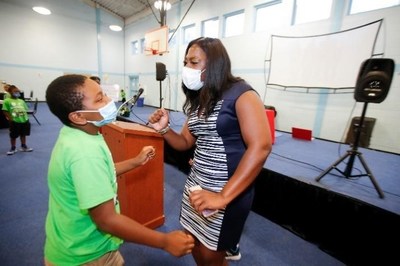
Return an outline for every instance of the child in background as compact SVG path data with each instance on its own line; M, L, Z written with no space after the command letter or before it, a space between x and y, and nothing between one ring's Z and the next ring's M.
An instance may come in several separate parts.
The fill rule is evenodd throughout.
M9 121L10 125L10 131L9 135L10 137L11 149L7 153L7 155L12 155L17 152L16 145L16 141L18 137L20 137L21 145L21 151L26 152L30 152L34 150L26 145L26 136L30 136L30 124L28 114L27 115L28 108L24 100L20 99L20 91L15 85L11 85L8 87L8 91L11 97L4 99L2 109L6 117Z
M126 216L119 213L119 204L117 194L117 176L145 164L154 157L155 151L153 146L145 146L137 156L114 164L111 153L103 137L99 132L99 128L115 120L117 115L117 109L114 101L104 94L98 83L82 75L66 75L55 79L48 87L46 93L46 100L51 112L61 120L64 125L60 131L59 136L52 152L48 170L49 202L49 208L46 223L45 266L56 265L111 265L116 266L124 264L124 260L118 250L123 240L162 249L177 257L189 254L194 246L194 238L182 231L176 231L165 233L150 229Z
M126 94L123 88L122 90L121 88L120 93L121 101L123 104L126 100Z

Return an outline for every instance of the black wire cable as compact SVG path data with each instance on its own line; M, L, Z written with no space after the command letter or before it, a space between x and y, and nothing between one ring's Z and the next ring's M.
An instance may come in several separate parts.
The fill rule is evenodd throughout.
M171 39L172 39L179 28L181 24L190 10L196 0L193 0L186 12L180 21L178 25L174 31L171 35L169 39L168 38L168 43L169 43Z
M161 20L159 20L155 13L154 12L154 11L151 4L150 5L149 0L147 0L148 6L151 10L155 18L159 24L161 24Z

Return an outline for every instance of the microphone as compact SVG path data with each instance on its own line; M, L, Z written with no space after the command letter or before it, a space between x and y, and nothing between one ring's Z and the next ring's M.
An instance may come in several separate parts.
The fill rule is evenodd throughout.
M128 103L129 103L133 104L131 105L134 106L141 95L143 93L144 89L142 88L141 88L137 91L139 92L135 95L129 100L128 99Z
M142 88L141 87L138 91L138 93L120 105L118 109L117 110L117 114L119 114L123 106L124 106L130 103L132 106L130 107L133 107L136 103L139 98L143 92L145 90Z

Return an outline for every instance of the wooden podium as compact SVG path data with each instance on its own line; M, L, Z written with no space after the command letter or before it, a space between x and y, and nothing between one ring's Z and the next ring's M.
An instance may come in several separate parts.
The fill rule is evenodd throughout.
M165 218L163 204L163 193L164 185L163 178L164 172L163 149L164 142L161 135L157 133L152 129L142 125L135 123L117 121L113 123L102 127L101 131L111 151L114 162L122 161L136 156L144 146L155 146L156 156L146 164L117 177L118 187L118 196L120 204L121 213L148 227L153 229L164 224Z

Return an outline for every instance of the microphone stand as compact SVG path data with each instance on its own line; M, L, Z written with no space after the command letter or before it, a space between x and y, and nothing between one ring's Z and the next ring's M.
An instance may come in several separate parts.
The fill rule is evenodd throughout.
M159 85L160 97L159 102L160 100L160 108L162 108L162 103L163 99L162 94L162 81L159 81Z
M117 110L118 117L119 116L121 111L123 107L129 104L129 102L133 100L134 101L136 100L136 96L138 95L134 95L133 97L127 100L121 104Z
M135 105L140 96L143 92L143 89L139 89L139 92L135 95L120 105L118 109L117 110L118 115L120 111L121 111L122 107L130 103L131 103L131 105L130 109Z

